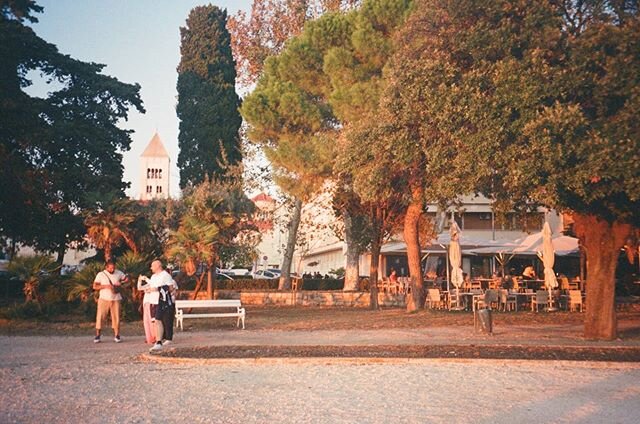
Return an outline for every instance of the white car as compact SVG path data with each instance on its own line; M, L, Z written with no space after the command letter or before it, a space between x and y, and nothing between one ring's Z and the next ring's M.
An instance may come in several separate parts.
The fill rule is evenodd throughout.
M277 279L281 276L279 275L281 274L267 270L256 270L252 275L254 279Z

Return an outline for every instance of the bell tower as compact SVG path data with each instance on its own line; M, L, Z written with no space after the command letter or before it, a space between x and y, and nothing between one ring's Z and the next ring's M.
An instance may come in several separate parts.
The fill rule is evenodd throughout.
M140 200L144 201L161 198L167 199L169 195L170 158L157 132L156 132L141 155L141 173Z

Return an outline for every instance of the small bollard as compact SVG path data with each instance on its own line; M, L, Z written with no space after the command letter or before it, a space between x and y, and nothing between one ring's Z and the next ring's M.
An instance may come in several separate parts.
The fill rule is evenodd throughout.
M491 335L493 330L492 315L492 311L489 307L484 309L481 309L476 312L477 316L477 320L475 321L476 327L476 331L480 331Z

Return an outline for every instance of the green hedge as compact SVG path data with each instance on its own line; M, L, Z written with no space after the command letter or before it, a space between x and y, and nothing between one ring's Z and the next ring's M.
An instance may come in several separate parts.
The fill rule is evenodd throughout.
M276 279L239 279L235 280L218 280L216 284L217 289L225 290L277 290L279 281ZM301 290L322 290L342 290L344 285L343 280L333 279L304 279Z
M339 279L303 279L302 290L315 290L319 291L332 290L342 290L344 286L344 281Z
M279 279L239 279L233 280L221 279L216 282L217 289L236 290L278 290Z

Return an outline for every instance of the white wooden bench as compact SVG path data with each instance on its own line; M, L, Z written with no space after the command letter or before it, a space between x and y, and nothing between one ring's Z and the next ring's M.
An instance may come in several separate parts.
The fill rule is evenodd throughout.
M183 320L186 318L206 318L229 317L237 317L237 327L242 320L242 328L245 329L245 310L241 305L240 300L226 299L222 300L176 300L176 326L183 330ZM227 310L235 308L235 312L228 311L224 312L188 313L190 314L185 313L185 309L227 309Z

